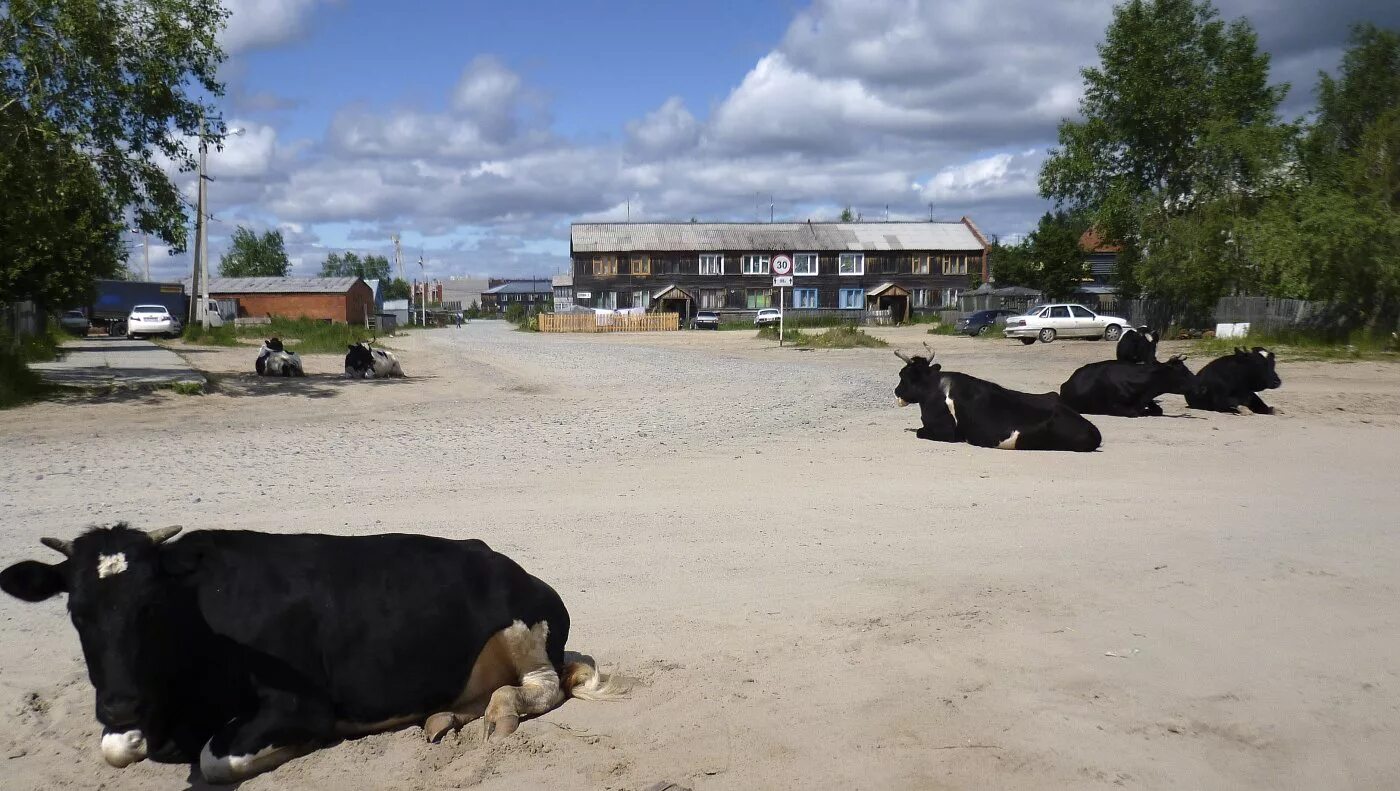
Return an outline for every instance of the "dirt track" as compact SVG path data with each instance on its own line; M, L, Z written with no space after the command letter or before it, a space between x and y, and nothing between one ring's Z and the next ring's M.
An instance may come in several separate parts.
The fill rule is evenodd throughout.
M1392 788L1400 786L1400 538L1399 534L1400 364L1279 362L1284 388L1264 396L1281 416L1232 416L1189 412L1175 395L1163 400L1170 418L1094 418L1106 440L1099 454L1014 453L916 441L917 412L893 407L896 360L887 350L778 350L741 332L613 336L531 336L477 323L395 339L408 381L345 382L337 358L307 357L307 381L224 376L220 394L41 404L0 415L1 564L53 554L38 545L40 535L71 536L93 521L345 533L408 531L484 539L560 590L574 617L570 646L640 682L625 703L568 702L499 744L480 745L469 732L430 747L416 728L340 744L244 784L245 789L644 788L664 779L700 789L815 788ZM143 763L120 771L103 765L81 653L60 599L32 606L0 598L0 745L3 788L183 789L187 769ZM1079 364L1112 355L1107 343L1061 342L1046 346L941 338L932 339L945 366L1032 391L1053 390ZM253 349L187 352L206 371L251 371ZM876 331L913 350L927 335L904 329Z

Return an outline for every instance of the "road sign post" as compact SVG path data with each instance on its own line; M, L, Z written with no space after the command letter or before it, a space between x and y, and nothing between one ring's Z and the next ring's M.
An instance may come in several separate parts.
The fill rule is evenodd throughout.
M779 291L779 335L780 347L784 345L784 288L793 286L792 277L792 260L790 256L784 254L780 254L773 257L771 264L774 285Z

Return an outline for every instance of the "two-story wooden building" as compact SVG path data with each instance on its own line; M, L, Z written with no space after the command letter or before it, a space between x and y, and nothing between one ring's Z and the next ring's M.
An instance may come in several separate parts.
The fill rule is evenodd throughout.
M575 304L596 308L644 308L678 312L686 319L701 309L738 313L778 306L779 290L773 286L772 260L785 255L792 264L793 287L784 289L784 308L811 311L890 310L895 321L906 319L912 311L956 305L959 295L987 276L986 239L967 217L957 222L753 223L575 223L570 230Z

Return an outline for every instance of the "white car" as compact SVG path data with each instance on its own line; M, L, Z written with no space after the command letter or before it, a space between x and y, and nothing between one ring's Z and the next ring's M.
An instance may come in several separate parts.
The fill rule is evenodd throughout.
M781 318L779 310L774 308L760 309L754 319L754 326L762 326L772 324L778 324Z
M1036 306L1022 315L1009 318L1003 331L1006 338L1015 338L1027 345L1033 344L1037 339L1044 343L1049 343L1060 337L1095 338L1115 342L1120 338L1124 329L1132 326L1122 317L1097 314L1082 305L1067 303Z
M144 335L159 335L170 337L180 334L181 326L179 320L171 314L164 305L136 305L128 315L126 331L129 339Z

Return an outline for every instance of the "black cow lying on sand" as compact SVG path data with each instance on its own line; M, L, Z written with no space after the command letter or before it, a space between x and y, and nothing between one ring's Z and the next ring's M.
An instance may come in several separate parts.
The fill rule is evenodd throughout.
M1084 414L1100 414L1126 417L1159 416L1164 414L1155 399L1166 393L1188 394L1195 386L1196 378L1185 364L1183 356L1175 356L1163 363L1152 362L1140 363L1117 361L1105 361L1087 364L1076 370L1060 389L1060 395L1070 407Z
M372 347L362 342L349 346L344 363L344 373L347 378L376 378L405 377L399 362L392 353Z
M1156 362L1156 349L1160 337L1160 333L1150 331L1147 327L1125 330L1116 347L1116 359L1123 362L1142 363Z
M255 362L255 368L258 375L291 377L305 375L300 356L294 352L287 351L279 338L274 337L265 341Z
M65 592L95 693L103 758L116 768L140 761L197 762L207 782L239 782L342 738L423 723L430 739L479 716L488 735L507 736L523 718L544 713L566 700L620 698L627 690L583 662L565 662L570 616L555 590L482 542L403 534L344 536L263 533L234 530L196 531L170 543L179 526L144 532L121 525L87 531L70 542L46 537L41 542L66 556L56 566L26 559L0 572L0 590L33 603Z
M1092 451L1101 446L1101 434L1093 424L1067 406L1056 393L1029 394L1007 389L996 384L961 373L941 371L941 365L921 356L910 357L894 352L905 364L895 394L901 407L913 402L920 405L923 426L915 432L918 438L946 442L963 442L989 448L1035 450Z
M1233 353L1210 362L1198 372L1196 388L1186 396L1188 406L1195 409L1236 413L1242 404L1256 414L1274 414L1274 409L1263 402L1256 393L1280 387L1282 382L1275 369L1275 354L1263 347L1248 349L1237 347Z

